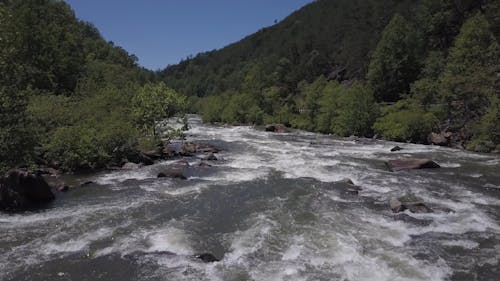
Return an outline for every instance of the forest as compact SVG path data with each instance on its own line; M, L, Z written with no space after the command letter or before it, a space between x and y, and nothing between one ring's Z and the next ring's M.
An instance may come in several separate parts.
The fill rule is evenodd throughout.
M500 0L462 0L378 1L318 0L294 13L284 20L222 49L199 54L163 70L160 75L169 86L189 96L192 111L201 113L206 122L234 124L260 124L281 123L299 129L343 136L375 137L397 141L450 146L482 152L500 151L500 51L498 42L500 35Z
M70 6L63 1L45 0L5 0L0 2L0 155L0 169L46 165L69 171L102 168L118 165L144 151L157 148L165 136L155 129L158 121L187 112L201 114L205 122L239 125L280 123L295 128L340 136L376 137L396 141L445 145L483 152L500 151L500 0L464 0L378 1L318 0L302 8L283 20L222 49L202 53L157 72L140 67L137 58L112 42L107 42L92 24L77 19Z
M0 3L0 171L13 167L34 167L42 165L69 171L102 168L120 164L125 159L134 158L140 150L155 148L161 137L153 132L154 122L171 116L183 110L186 104L185 98L158 80L155 73L138 66L136 57L127 53L124 49L104 40L97 29L91 24L78 20L70 7L64 1L40 0L7 0Z

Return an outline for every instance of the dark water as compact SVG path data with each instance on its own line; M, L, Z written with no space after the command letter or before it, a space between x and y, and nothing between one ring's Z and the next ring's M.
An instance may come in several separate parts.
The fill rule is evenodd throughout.
M220 155L225 160L215 163L214 167L194 170L187 181L155 178L157 171L171 161L132 171L119 171L67 179L74 182L93 180L96 184L76 189L66 194L61 194L51 207L40 212L12 215L0 214L0 280L430 280L500 280L500 158L436 147L400 144L405 150L393 153L389 152L394 143L375 141L339 141L327 136L308 133L272 134L246 127L213 127L201 125L195 117L189 139L206 142L225 148ZM435 211L430 214L407 214L407 221L398 221L388 207L389 198L409 194L421 199ZM384 166L384 159L430 157L442 165L442 169L394 173L388 172ZM192 254L210 252L221 258L219 263L205 264L193 259ZM346 185L332 183L348 177L363 189L357 195L345 192ZM175 254L158 254L161 250Z

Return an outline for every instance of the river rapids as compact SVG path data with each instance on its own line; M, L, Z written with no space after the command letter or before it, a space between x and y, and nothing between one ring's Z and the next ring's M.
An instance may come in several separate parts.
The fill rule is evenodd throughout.
M0 214L0 280L257 280L500 280L500 157L439 147L370 140L343 140L324 135L298 131L282 134L269 133L254 127L208 126L194 116L190 120L192 128L187 133L188 141L209 143L223 149L211 165L190 175L188 180L156 178L158 169L175 161L166 161L134 170L109 171L91 175L67 176L66 180L73 185L89 181L95 183L60 194L51 206L41 211L19 214ZM402 158L430 158L441 165L441 169L389 172L383 161ZM404 220L389 209L389 198L410 195L422 201L434 211L427 214L415 214L405 210ZM221 261L212 263L204 263L192 258L195 253L213 253ZM361 190L358 195L346 192L345 184L336 182L349 177ZM389 152L396 145L403 147L401 151ZM194 157L185 159L192 163L200 162Z

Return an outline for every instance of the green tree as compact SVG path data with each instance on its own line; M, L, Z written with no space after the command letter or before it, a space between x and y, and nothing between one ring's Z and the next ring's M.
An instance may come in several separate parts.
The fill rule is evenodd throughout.
M486 112L490 99L494 95L499 95L500 69L500 48L498 43L493 35L490 31L490 25L484 16L480 12L466 21L460 31L450 52L442 79L441 88L441 92L443 100L446 104L446 113L449 121L453 129L457 130L465 127L468 123L476 121Z
M161 121L174 116L184 111L186 104L186 98L167 86L162 82L158 83L148 83L141 87L137 93L133 98L132 102L134 109L134 115L138 123L147 130L152 130L153 136L157 136L156 126L158 121Z
M333 131L339 135L344 136L354 135L359 136L369 137L373 135L372 127L378 114L378 110L372 90L367 86L359 82L357 82L350 86L344 89L338 101L338 113L333 122Z
M416 34L410 23L400 15L396 14L384 30L380 40L373 54L368 70L367 78L371 86L374 90L375 97L379 101L391 102L396 101L404 94L408 93L410 84L418 77L419 64L417 58L417 39Z

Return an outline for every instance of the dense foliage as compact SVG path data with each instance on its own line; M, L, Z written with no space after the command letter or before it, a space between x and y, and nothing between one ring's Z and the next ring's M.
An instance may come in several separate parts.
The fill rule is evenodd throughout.
M0 3L0 170L21 165L47 164L69 170L103 167L107 165L118 165L126 158L138 152L139 144L146 139L155 139L150 131L144 132L143 128L152 128L151 119L137 117L148 106L156 106L155 118L172 116L180 107L170 108L171 103L180 104L185 99L171 90L167 91L169 101L164 101L162 96L153 96L148 90L160 89L163 93L165 87L163 83L155 84L156 74L137 66L137 58L111 42L106 42L92 25L78 20L69 6L62 1L48 0L7 0ZM143 96L150 97L146 104L133 102Z
M449 144L479 151L499 150L498 103L500 96L500 53L498 42L500 35L500 0L351 1L343 0L318 0L301 9L282 21L220 50L199 54L174 66L167 67L161 74L167 83L190 97L193 111L201 112L205 121L238 124L283 123L300 129L340 135L379 136L391 140L429 143L432 132L450 135Z

